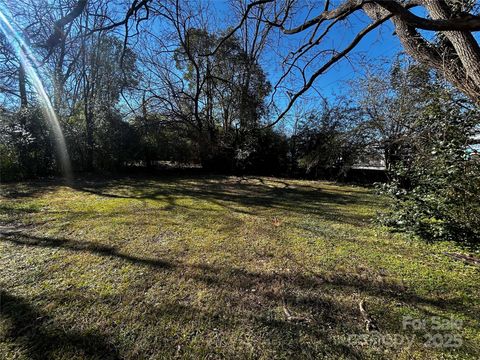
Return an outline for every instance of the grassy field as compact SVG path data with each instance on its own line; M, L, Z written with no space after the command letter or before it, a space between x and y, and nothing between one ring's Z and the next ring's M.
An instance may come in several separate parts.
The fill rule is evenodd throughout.
M160 359L181 358L200 359L235 358L274 359L364 358L407 359L477 359L480 353L480 293L479 268L451 258L444 252L462 252L451 243L430 245L384 230L371 221L382 207L382 200L368 189L323 182L296 181L271 178L207 177L174 176L155 179L140 178L80 181L71 187L52 182L1 185L0 212L0 359ZM402 328L404 317L426 320L425 326ZM451 330L446 319L453 319L461 323ZM434 330L433 323L441 319L446 326ZM463 343L459 348L449 347L459 340Z

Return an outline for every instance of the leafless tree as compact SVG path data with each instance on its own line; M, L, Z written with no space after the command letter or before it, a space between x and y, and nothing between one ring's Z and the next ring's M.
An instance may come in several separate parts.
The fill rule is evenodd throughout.
M480 48L472 32L480 31L480 18L477 14L477 2L441 0L345 0L335 4L329 0L309 2L302 0L256 0L243 5L243 13L237 26L224 36L224 41L243 28L245 22L254 18L275 29L283 36L301 37L304 41L284 58L285 72L276 85L274 93L280 88L288 74L295 71L301 75L302 86L289 92L289 102L272 125L285 116L297 99L311 88L317 78L350 53L365 37L388 21L393 24L395 31L406 52L416 60L442 73L446 79L476 102L480 102ZM147 19L151 15L154 4L149 0L133 0L125 14L116 19L110 19L109 23L95 29L91 29L92 32L124 26L126 35L131 25ZM59 45L64 29L87 8L88 0L78 0L72 10L56 21L46 45L51 48ZM328 35L340 31L352 36L350 43L341 48L325 48L324 41ZM342 26L357 15L369 17L370 21L364 28L358 31ZM412 13L412 8L421 8L427 14L423 17ZM222 44L221 40L216 48L212 49L213 53ZM182 2L176 0L175 5L180 6ZM267 6L270 11L263 11ZM426 36L424 30L429 32Z

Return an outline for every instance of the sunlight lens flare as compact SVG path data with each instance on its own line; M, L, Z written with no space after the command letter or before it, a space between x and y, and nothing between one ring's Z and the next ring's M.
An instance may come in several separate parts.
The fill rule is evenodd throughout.
M38 73L32 64L32 53L30 48L17 31L13 27L11 23L0 9L0 30L5 36L15 50L24 68L26 73L29 77L31 83L35 89L42 106L43 111L53 135L57 155L62 173L68 182L72 179L72 173L70 160L66 145L65 138L59 122L50 100L47 94L42 81Z

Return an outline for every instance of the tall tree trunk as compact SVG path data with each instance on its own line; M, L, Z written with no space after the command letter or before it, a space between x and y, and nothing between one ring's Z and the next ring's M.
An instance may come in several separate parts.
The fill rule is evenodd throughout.
M88 171L92 171L93 169L94 142L94 138L93 135L94 131L93 116L92 112L88 109L88 104L85 112L86 128L86 140L87 144L86 155L86 168Z
M470 77L476 84L480 84L480 47L470 32L454 31L445 31L444 34L451 44L463 66L465 68L466 76ZM432 19L448 19L453 17L452 11L443 0L426 0L426 6Z
M84 111L86 130L86 171L93 171L94 144L94 116L89 96L90 92L88 91L89 87L88 84L90 82L86 81L85 91L84 98Z
M444 42L443 46L438 46L428 41L419 33L415 27L410 25L398 15L392 17L391 21L394 23L395 31L405 50L413 59L434 69L445 76L445 78L474 101L480 104L480 48L470 32L456 31L447 31L443 32L449 43ZM421 0L421 3L425 5L432 19L448 19L453 17L450 9L443 0ZM390 13L380 6L375 4L369 4L363 7L368 16L375 20L379 16L383 16Z
M26 78L25 69L23 65L24 64L20 64L19 71L19 83L20 103L21 101L20 106L21 108L25 108L28 106L28 102L26 90Z

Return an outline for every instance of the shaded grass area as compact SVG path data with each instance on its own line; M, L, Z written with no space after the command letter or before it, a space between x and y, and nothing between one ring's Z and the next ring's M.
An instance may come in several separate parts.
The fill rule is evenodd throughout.
M443 254L462 250L447 242L430 245L390 233L370 221L383 206L382 200L365 188L337 185L332 183L248 177L181 177L81 180L70 186L50 182L3 185L0 206L0 359L70 359L255 358L270 359L295 358L476 359L480 351L480 287L478 267L466 265ZM424 343L433 329L402 329L403 316L429 320L433 315L443 319L460 319L464 324L453 332L462 338L461 348L426 347ZM374 336L405 335L412 345L385 343L367 346L351 341L351 334ZM361 301L377 330L366 330L366 315L358 308Z

